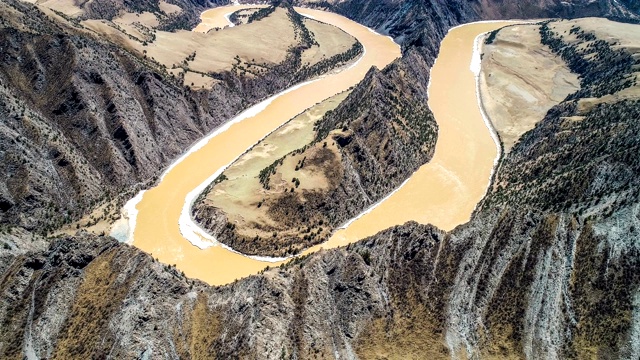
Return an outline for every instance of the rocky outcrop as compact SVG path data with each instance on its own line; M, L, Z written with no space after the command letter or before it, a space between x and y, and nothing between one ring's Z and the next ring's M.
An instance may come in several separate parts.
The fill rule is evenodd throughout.
M112 45L82 34L71 32L50 21L35 8L17 1L1 4L3 25L0 30L4 60L0 66L2 100L0 104L2 147L2 222L44 232L80 215L97 201L121 192L124 188L149 179L191 143L245 106L242 96L225 84L207 93L194 93L175 84L158 68ZM22 30L19 24L31 24L32 31ZM208 102L217 102L217 107L209 107Z
M130 358L144 355L171 358L202 358L257 357L280 358L282 353L303 359L315 355L331 358L337 354L355 354L356 348L352 343L372 314L385 315L393 306L398 288L386 289L388 282L394 281L409 289L416 285L397 281L419 277L408 264L426 263L435 253L441 233L432 228L414 225L406 229L390 231L384 240L372 241L349 250L323 253L226 287L212 288L185 278L171 266L161 264L136 249L104 238L82 235L78 240L62 239L55 241L47 252L13 259L11 268L4 272L1 285L5 300L0 307L2 319L1 351L3 358L13 358L29 351L37 357L59 358L84 356ZM369 253L379 246L385 247L388 258L400 261L395 264ZM414 238L409 242L393 243L402 238ZM429 247L428 253L419 249Z
M632 340L640 279L637 274L639 253L633 236L612 224L637 223L638 205L619 208L611 218L586 222L570 214L546 213L524 208L495 209L482 212L469 223L448 235L425 225L409 224L385 231L372 238L344 248L316 254L217 289L183 278L174 268L158 263L136 249L102 238L60 239L47 252L6 259L11 265L2 276L2 358L14 358L30 351L38 357L92 356L135 357L145 354L166 358L190 357L205 358L281 358L282 354L296 358L377 357L395 355L405 358L495 357L526 358L580 358L597 353L610 358L630 358L636 348Z

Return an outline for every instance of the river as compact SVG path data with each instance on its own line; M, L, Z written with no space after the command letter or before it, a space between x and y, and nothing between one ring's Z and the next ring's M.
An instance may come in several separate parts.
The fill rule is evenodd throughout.
M431 70L428 104L439 126L437 143L432 160L415 172L403 186L371 211L349 224L346 228L336 232L325 248L336 247L374 234L389 227L411 221L433 225L444 230L449 230L468 221L473 211L486 192L499 150L478 106L475 73L470 69L474 52L474 42L479 35L513 23L509 22L478 22L457 27L451 30L442 42L436 63Z
M138 212L133 230L133 244L166 264L174 264L188 276L201 279L211 284L223 284L257 272L271 264L255 260L230 251L220 246L215 246L202 250L194 246L181 235L178 221L187 195L202 184L217 171L229 164L247 149L283 123L309 107L337 93L345 90L361 81L371 66L383 67L401 55L399 48L390 38L371 32L368 28L336 14L306 9L297 9L303 13L316 19L339 27L358 39L364 46L365 52L356 65L336 74L332 74L302 86L273 100L260 112L232 125L225 131L219 133L198 150L190 153L166 172L157 186L143 193L136 207ZM232 11L231 6L209 10L207 17L223 16Z
M303 14L339 27L359 40L365 48L365 53L355 66L298 87L261 106L240 121L235 121L224 131L218 131L209 139L202 142L171 166L157 186L146 191L129 204L137 209L137 215L131 219L133 244L166 264L174 264L188 276L203 280L213 285L225 284L258 272L268 265L278 265L243 256L218 245L202 249L192 245L180 232L179 220L187 195L203 185L218 171L229 164L248 148L289 119L311 106L358 83L372 65L381 68L400 56L399 47L388 38L377 34L363 26L336 14L308 9L296 9ZM444 40L438 60L431 73L430 97L429 104L439 124L439 136L433 160L418 170L400 189L374 209L335 234L328 242L309 249L304 253L346 245L391 226L413 220L423 223L431 223L446 230L467 221L475 206L485 193L497 153L495 144L478 108L474 75L469 69L473 52L474 39L479 34L501 27L506 23L477 23L453 29ZM202 17L219 19L233 10L233 6L208 10Z

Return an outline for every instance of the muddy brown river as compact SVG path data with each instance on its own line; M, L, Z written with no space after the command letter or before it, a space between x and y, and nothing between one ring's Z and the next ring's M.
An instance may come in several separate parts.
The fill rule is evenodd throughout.
M178 221L187 195L220 169L228 165L248 148L282 124L307 108L358 83L371 66L383 67L401 55L399 47L388 38L374 33L365 27L336 14L308 9L296 9L301 13L341 28L356 38L364 45L366 52L356 65L335 74L329 75L280 96L260 112L235 124L212 138L201 148L190 153L171 167L156 187L147 190L137 204L136 226L132 230L134 245L167 264L174 264L188 276L200 279L212 285L221 285L258 272L267 266L279 265L249 258L218 246L201 249L193 245L181 235ZM500 23L480 24L468 25L452 30L444 40L436 66L432 69L429 105L434 112L439 128L439 136L433 161L419 169L403 187L371 211L336 233L328 242L309 249L304 253L346 245L391 226L413 220L423 223L430 223L447 230L467 221L475 206L485 193L496 154L496 148L477 105L474 74L469 70L475 38L478 34L504 26ZM232 6L208 10L202 18L219 19L234 10ZM198 31L207 31L201 26Z
M384 229L413 220L425 224L432 224L444 230L449 230L468 221L475 207L486 192L498 150L489 130L485 123L477 103L475 74L470 70L475 39L479 35L513 23L509 22L490 22L469 24L452 29L442 42L437 61L432 69L428 103L439 126L438 138L433 159L416 171L400 189L370 212L351 223L346 229L336 232L325 248L340 246L374 234Z

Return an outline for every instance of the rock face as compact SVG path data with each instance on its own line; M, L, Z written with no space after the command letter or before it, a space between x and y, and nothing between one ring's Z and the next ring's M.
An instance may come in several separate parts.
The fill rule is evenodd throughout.
M148 255L109 239L83 236L55 241L47 252L2 259L11 266L2 273L2 358L15 358L31 351L39 357L137 357L145 353L161 358L282 358L339 357L458 358L582 358L592 355L610 358L634 358L638 308L638 248L635 236L615 226L621 222L637 224L640 209L636 204L616 209L612 217L585 222L572 214L540 212L527 207L486 210L449 235L428 226L409 224L380 233L375 237L345 248L321 253L220 288L211 288L181 277L174 269L153 261Z
M2 222L21 226L40 231L52 228L81 213L99 199L150 178L191 143L242 108L244 99L228 86L220 86L209 94L193 93L171 82L156 68L107 43L60 27L31 6L16 1L0 4L3 25L0 30L4 60L0 66L1 93L0 115L4 120L0 128L2 152ZM29 26L28 32L21 24Z
M447 234L429 226L407 223L345 248L321 252L217 289L183 277L172 267L155 262L150 256L113 240L81 234L76 237L53 240L46 251L36 244L31 252L0 249L0 357L5 358L288 358L551 358L605 358L636 359L640 354L640 250L637 231L640 227L637 154L640 106L637 98L614 96L637 86L625 83L637 68L637 57L622 48L609 49L602 43L588 47L590 55L572 41L594 43L589 31L574 30L571 37L559 38L552 23L543 29L542 37L582 78L581 89L551 111L534 129L526 133L501 163L491 190L470 221ZM614 58L620 76L599 76L595 69ZM439 21L440 31L433 36L441 36L448 25ZM576 13L591 6L576 2ZM457 21L452 13L443 13L452 24ZM17 243L1 233L2 243ZM504 2L481 2L488 8ZM628 67L628 54L635 63Z

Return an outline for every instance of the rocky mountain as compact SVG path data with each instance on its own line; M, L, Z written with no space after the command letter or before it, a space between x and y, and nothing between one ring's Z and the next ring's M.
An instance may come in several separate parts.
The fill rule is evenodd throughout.
M408 223L344 248L324 251L223 287L212 287L184 277L173 267L156 262L148 255L110 239L80 233L76 238L41 239L19 229L3 230L0 269L0 353L2 358L298 358L603 358L636 359L640 354L640 266L637 145L640 104L636 95L614 96L638 87L630 78L638 68L638 54L601 41L583 28L559 34L548 24L540 26L544 41L581 75L581 89L555 108L502 159L491 190L470 221L447 234L429 226ZM552 15L620 15L634 20L634 1L544 1L509 3L488 0L450 2L362 1L327 3L378 28L389 19L396 19L387 28L404 39L405 57L383 71L373 70L369 78L390 77L411 56L420 56L429 65L448 26L474 19ZM2 140L14 149L15 164L3 159L17 170L30 142ZM615 63L615 76L600 76L596 70ZM14 58L25 59L28 53L14 40ZM148 80L160 87L164 82L149 71ZM18 225L23 213L15 210L9 221ZM19 37L20 30L3 30L5 38ZM3 91L21 88L3 79ZM15 209L10 201L2 201L2 208ZM378 5L391 10L383 16ZM152 108L163 104L158 98ZM401 31L404 19L409 26ZM12 184L20 184L18 174Z
M111 357L275 358L557 358L636 358L640 351L638 336L640 329L640 248L636 235L640 220L637 186L626 186L637 181L638 171L628 143L638 141L638 131L616 131L625 126L636 127L640 102L614 104L615 122L599 107L588 114L581 125L558 127L567 104L559 105L503 159L518 169L533 157L556 169L563 169L567 147L558 146L558 137L581 138L588 126L590 141L609 143L608 153L621 155L602 158L584 165L588 174L607 169L618 181L605 183L598 176L585 179L589 186L603 190L610 199L604 212L603 205L593 201L583 209L544 209L538 205L552 192L585 190L555 180L558 174L542 173L536 178L551 185L517 202L500 203L506 191L520 188L518 181L505 181L505 187L492 190L470 222L447 234L429 226L407 223L345 248L317 253L223 287L213 288L185 278L172 267L158 263L149 256L113 240L83 235L78 239L58 239L46 250L31 254L3 254L2 302L2 357L12 358L31 353L41 357ZM510 171L502 165L496 179L509 179Z

